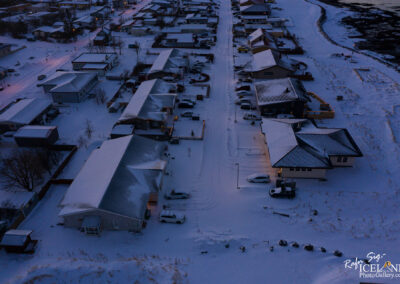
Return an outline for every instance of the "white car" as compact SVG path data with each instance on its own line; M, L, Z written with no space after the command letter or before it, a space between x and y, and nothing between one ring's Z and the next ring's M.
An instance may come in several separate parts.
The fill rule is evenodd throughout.
M261 119L261 117L257 115L249 113L246 113L243 117L244 121L245 120L260 121Z
M270 181L270 176L266 174L258 173L250 175L247 177L247 181L253 183L269 183Z
M168 210L162 210L159 218L160 222L165 223L172 223L181 224L185 222L186 218L184 214L180 212Z

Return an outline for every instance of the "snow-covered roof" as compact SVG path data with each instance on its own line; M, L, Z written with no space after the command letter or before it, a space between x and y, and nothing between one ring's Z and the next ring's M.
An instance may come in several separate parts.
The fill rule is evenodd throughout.
M269 11L270 10L268 4L249 4L251 5L240 6L240 12L243 13L250 13L248 12L257 13L265 13Z
M171 40L176 40L177 42L184 43L191 43L194 41L193 38L193 33L175 33L177 34L172 33L168 33L166 37L166 39Z
M286 62L277 59L271 49L268 49L263 51L253 54L252 65L252 72L262 71L263 70L268 69L275 66L279 66L288 70L292 70L292 68Z
M161 51L158 57L157 57L148 73L153 73L163 71L168 71L167 68L172 68L174 72L175 71L179 71L175 68L179 68L179 66L183 66L184 65L183 60L184 62L183 58L184 54L180 51L177 49L166 49L168 50Z
M0 208L15 209L19 209L25 206L28 202L32 200L36 194L35 192L21 191L16 191L0 190Z
M49 100L34 98L30 98L28 99L24 99L20 100L12 105L10 107L0 114L0 124L4 123L8 124L11 123L24 125L29 124L48 108L52 105L51 101Z
M92 72L57 72L54 74L45 81L37 85L40 86L47 86L51 87L50 92L55 93L62 92L60 93L67 92L69 93L74 92L79 92L83 89L89 84L96 78L97 78L97 74Z
M269 152L272 167L287 167L326 168L332 167L328 156L362 156L361 152L346 129L336 129L318 128L308 120L304 119L268 119L264 118L262 122L262 132L264 133Z
M21 138L47 138L51 133L53 131L58 127L54 126L34 125L26 125L26 126L19 128L19 129L14 135L14 137Z
M253 54L253 62L252 60L253 71L259 71L270 68L277 65L277 61L274 56L275 55L271 52L273 51L269 49Z
M161 121L165 119L165 113L161 111L165 107L173 107L176 98L176 94L168 93L162 93L157 90L156 86L162 82L158 79L155 79L142 82L135 93L132 97L128 105L123 112L120 118L119 117L119 122L127 121L136 118L149 119Z
M47 26L43 26L38 28L37 28L33 31L35 32L40 31L38 32L53 33L58 32L62 32L64 31L64 27L55 27Z
M107 64L114 60L117 56L115 53L83 53L80 55L71 62L74 63L107 63Z
M0 245L5 246L23 246L27 238L32 232L31 230L8 230L4 235L2 240L1 241Z
M92 16L88 15L84 15L86 16L81 17L74 21L74 23L84 23L88 24L92 23L93 19Z
M298 83L289 78L284 78L282 79L277 79L260 81L256 82L255 86L257 102L259 106L279 103L292 101L297 100L304 100L304 93L299 88L295 88L293 83Z
M257 29L249 35L248 39L250 43L251 43L257 40L263 36L264 34L264 33L263 29L259 28Z
M142 220L147 201L147 197L149 193L158 189L154 187L155 181L162 172L151 169L141 169L140 165L148 162L160 160L164 147L163 143L137 136L132 135L106 141L101 146L99 149L94 150L69 188L61 204L63 208L60 213L60 216L75 214L89 210L97 209L104 210Z

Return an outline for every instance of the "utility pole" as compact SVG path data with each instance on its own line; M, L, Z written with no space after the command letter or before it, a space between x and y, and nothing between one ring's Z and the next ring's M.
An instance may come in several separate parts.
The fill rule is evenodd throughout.
M240 189L239 184L239 163L235 163L235 164L237 167L237 178L236 182L237 186L237 189Z

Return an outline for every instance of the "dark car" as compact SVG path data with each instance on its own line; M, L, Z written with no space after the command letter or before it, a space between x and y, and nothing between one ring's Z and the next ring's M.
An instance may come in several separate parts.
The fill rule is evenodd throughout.
M46 77L46 75L42 74L40 75L36 78L40 81L45 79Z
M296 194L296 189L291 187L275 187L277 188L270 189L269 194L271 197L278 198L294 198Z
M193 108L194 106L194 104L186 101L182 101L184 102L180 102L178 105L178 108Z
M236 86L235 91L250 91L251 89L250 85L242 85L237 87Z

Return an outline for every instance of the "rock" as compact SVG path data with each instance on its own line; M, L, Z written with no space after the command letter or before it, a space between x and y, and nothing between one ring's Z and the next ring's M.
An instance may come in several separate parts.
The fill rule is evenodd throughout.
M274 247L272 245L270 248L271 253L274 249Z
M317 210L313 210L312 213L315 217L316 216L318 215L318 211Z
M320 248L321 252L326 253L326 249L323 247Z
M287 246L288 244L286 240L280 240L279 243L280 246Z
M201 254L207 254L209 252L207 251L201 251Z
M342 252L338 251L340 250L335 250L333 254L338 257L341 257L343 255Z
M293 244L292 242L292 247L298 248L299 246L300 245L296 242L294 242Z
M225 248L229 248L230 247L229 243L227 244L225 244Z
M314 249L313 245L309 244L306 244L304 247L305 250L309 251L313 251Z
M246 247L245 246L241 246L240 249L243 253L246 251Z

